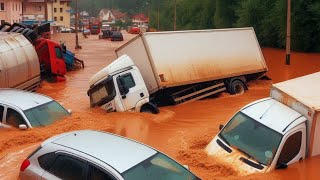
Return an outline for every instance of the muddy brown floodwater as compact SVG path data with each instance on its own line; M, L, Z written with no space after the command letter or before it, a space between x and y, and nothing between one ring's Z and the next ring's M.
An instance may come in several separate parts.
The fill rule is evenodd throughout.
M86 93L88 86L88 79L98 71L113 61L116 57L114 50L135 36L124 33L125 42L112 42L105 40L98 40L98 36L91 36L86 39L80 36L82 49L75 51L78 58L85 61L85 69L67 73L67 81L54 84L43 82L41 88L37 91L55 99L66 107L73 110L72 116L47 127L23 131L12 129L0 130L0 179L17 179L21 162L43 141L48 138L63 132L85 129L90 129L116 133L142 142L156 148L172 157L181 163L188 165L193 172L202 179L289 179L320 179L317 170L320 164L320 156L291 166L287 170L279 171L263 175L257 174L243 177L237 170L220 163L216 160L206 155L204 148L217 133L219 124L225 124L235 112L245 105L255 100L269 96L269 88L272 82L278 82L320 70L320 54L312 54L292 53L292 66L284 66L285 54L283 50L264 48L263 52L269 69L268 75L273 81L265 81L261 80L249 83L249 89L245 94L232 96L226 93L222 93L217 97L213 97L183 105L165 107L161 108L161 113L157 115L127 112L123 113L105 113L102 109L89 109L89 100ZM74 34L60 34L52 39L66 41L69 48L74 47Z

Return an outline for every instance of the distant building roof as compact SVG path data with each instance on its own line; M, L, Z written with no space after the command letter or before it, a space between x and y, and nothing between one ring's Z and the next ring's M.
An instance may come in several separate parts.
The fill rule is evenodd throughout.
M126 17L127 15L127 13L123 13L120 11L116 9L103 9L99 12L101 13L102 11L105 15L106 13L107 15L108 11L112 11L111 12L116 19L121 19Z
M25 0L25 2L32 2L39 3L43 3L46 1L44 0ZM55 0L48 0L48 2L52 2Z
M89 13L85 11L83 11L79 13L81 14L79 15L84 16L89 16Z
M140 14L137 14L133 16L132 15L132 19L136 19L144 22L149 22L149 17L148 17L144 14L142 13L138 13Z

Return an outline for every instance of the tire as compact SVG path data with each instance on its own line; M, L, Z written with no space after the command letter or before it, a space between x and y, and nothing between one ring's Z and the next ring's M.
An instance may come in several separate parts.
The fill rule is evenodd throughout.
M153 110L152 110L149 108L143 108L139 111L142 113L148 113L153 114Z
M140 111L141 113L145 113L158 114L159 112L159 110L157 106L152 103L151 104L150 102L146 104L141 107Z
M243 94L247 88L246 89L246 85L241 81L239 80L236 80L232 81L232 82L230 86L230 94L234 95L235 94Z

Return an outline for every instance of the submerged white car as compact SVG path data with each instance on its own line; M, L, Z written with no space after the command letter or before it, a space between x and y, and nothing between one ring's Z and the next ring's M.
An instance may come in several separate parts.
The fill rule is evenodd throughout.
M53 180L57 179L74 180L92 179L97 180L154 180L197 180L199 179L186 168L162 153L152 148L135 141L112 134L88 130L84 130L61 134L51 138L42 143L40 147L35 150L22 164L20 170L20 179L48 179Z
M68 111L64 108L58 103L52 99L46 96L40 94L24 91L13 89L0 89L0 128L14 127L16 128L23 129L49 125L58 120L70 115L71 110Z

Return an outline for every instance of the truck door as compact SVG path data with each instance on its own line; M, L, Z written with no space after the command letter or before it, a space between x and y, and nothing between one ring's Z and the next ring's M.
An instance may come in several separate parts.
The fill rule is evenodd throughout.
M132 71L128 72L128 71L118 75L118 77L116 78L118 86L118 89L120 86L124 86L121 88L126 88L130 91L127 94L123 95L122 96L122 101L125 111L135 108L137 102L145 96L142 91L138 83L141 82L136 78L138 78L135 71Z
M0 55L0 88L8 88L8 84L7 80L8 81L6 68L5 63L4 65L3 61L1 57L1 53Z
M295 162L297 162L305 157L306 139L306 131L305 124L303 124L301 129L295 130L285 137L284 137L283 145L281 148L281 152L279 156L276 164L278 165L282 163L283 164L291 164Z

